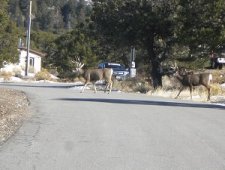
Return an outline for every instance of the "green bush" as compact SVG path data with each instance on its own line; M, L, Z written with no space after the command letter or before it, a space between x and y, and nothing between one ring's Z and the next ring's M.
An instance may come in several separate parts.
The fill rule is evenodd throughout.
M60 79L64 81L73 81L77 78L79 78L79 74L76 72L68 71L64 71L66 72L61 72L59 75Z

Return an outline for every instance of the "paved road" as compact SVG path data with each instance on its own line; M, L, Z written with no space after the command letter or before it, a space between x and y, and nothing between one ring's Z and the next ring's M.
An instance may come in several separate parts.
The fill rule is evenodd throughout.
M5 170L111 170L209 170L225 170L225 107L208 104L201 104L192 102L152 97L140 94L127 94L115 92L109 95L102 92L95 94L91 91L86 91L82 94L77 90L72 89L65 86L40 84L34 86L18 84L9 84L9 87L24 90L28 95L31 101L31 107L32 113L16 134L0 147L0 169Z

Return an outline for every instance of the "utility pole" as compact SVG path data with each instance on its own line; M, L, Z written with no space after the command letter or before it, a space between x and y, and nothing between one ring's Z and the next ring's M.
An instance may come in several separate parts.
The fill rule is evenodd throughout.
M30 37L31 23L31 17L32 5L32 1L30 1L29 16L28 24L27 35L27 50L26 63L25 72L25 76L28 76L29 64L29 57L30 43Z

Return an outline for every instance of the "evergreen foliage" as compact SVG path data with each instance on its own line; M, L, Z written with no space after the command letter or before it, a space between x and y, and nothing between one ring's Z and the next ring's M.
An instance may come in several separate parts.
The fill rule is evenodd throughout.
M64 29L72 29L76 27L80 23L85 23L89 16L91 11L91 7L86 1L82 0L70 0L66 1L62 0L32 0L32 21L33 29L40 29L43 31L50 31L56 33L60 33L65 32ZM9 0L9 10L11 18L16 22L19 27L26 28L27 24L27 16L29 8L29 1L25 0Z
M46 67L57 67L60 73L67 72L72 72L74 66L71 60L79 58L88 67L95 67L99 61L109 61L121 62L129 67L129 59L131 47L135 47L137 52L136 55L137 66L148 66L149 75L155 88L162 86L161 75L161 64L172 61L177 60L190 67L196 67L203 66L212 51L219 53L225 48L225 1L223 0L154 0L94 0L90 3L84 0L32 0L32 15L31 48L39 50L48 54L48 57L43 60ZM0 64L4 60L15 61L17 58L17 49L18 35L24 39L24 35L20 34L18 29L25 34L27 25L29 5L29 1L25 0L1 0L0 13Z
M174 25L173 21L174 9L175 4L171 1L150 1L144 0L140 1L132 0L118 0L114 1L100 0L95 0L93 8L94 12L92 18L96 25L96 29L103 34L104 37L110 41L110 40L119 46L134 46L138 46L143 49L147 51L148 55L147 63L151 66L151 70L153 82L155 88L162 85L161 77L160 72L160 64L165 58L165 52L170 44L173 35Z
M174 59L178 58L187 63L190 61L192 63L200 61L201 57L208 58L211 51L219 47L224 46L225 16L224 18L225 5L224 1L220 0L211 1L207 0L198 0L194 1L190 0L164 0L160 1L154 0L117 0L113 1L101 0L93 0L93 12L92 19L95 24L97 31L103 36L105 40L111 41L119 47L128 46L134 46L146 51L148 58L144 57L143 61L147 62L150 67L151 77L153 85L156 88L162 85L161 76L161 63L166 60Z
M17 46L18 38L18 31L14 23L11 21L9 19L7 11L7 0L1 0L0 13L0 66L2 66L2 62L4 61L11 62L18 62Z
M225 29L225 1L221 0L216 0L212 1L208 0L200 0L192 1L180 0L178 12L177 23L177 35L179 43L189 47L190 51L190 55L200 56L204 55L208 55L212 51L217 51L218 46L224 45L225 35L224 33Z
M90 37L87 33L81 29L74 29L73 31L69 32L66 33L59 37L52 43L48 46L48 54L45 61L45 65L49 65L53 68L57 68L57 70L61 76L62 77L66 76L63 74L75 70L76 66L73 62L74 61L79 61L85 64L86 67L95 67L97 64L97 60L96 51L98 47L97 46L97 42Z

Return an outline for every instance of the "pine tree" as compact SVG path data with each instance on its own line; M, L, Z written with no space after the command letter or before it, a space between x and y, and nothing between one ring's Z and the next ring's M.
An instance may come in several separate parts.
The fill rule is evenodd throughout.
M18 34L17 29L15 25L11 20L10 22L9 16L7 10L8 1L7 0L3 0L1 1L0 12L0 64L1 66L3 61L14 62L18 60L17 46L18 38Z

